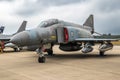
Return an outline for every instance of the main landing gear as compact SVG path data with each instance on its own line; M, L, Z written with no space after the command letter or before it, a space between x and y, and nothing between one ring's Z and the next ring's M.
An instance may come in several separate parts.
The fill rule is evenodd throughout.
M47 49L48 56L53 56L53 50L51 49Z
M104 54L105 52L104 51L100 51L99 54L101 56L106 56Z
M48 54L48 56L53 56L53 44L49 44L48 46L48 50L47 48L46 50Z

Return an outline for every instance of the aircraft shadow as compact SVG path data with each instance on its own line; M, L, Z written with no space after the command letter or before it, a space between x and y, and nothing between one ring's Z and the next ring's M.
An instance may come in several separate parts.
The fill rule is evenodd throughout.
M74 54L54 54L53 56L49 56L45 55L49 58L55 58L59 59L57 58L64 59L79 59L77 58L82 59L88 59L92 58L95 59L93 58L98 59L109 58L120 57L120 54L105 54L105 56L101 56L98 54L78 54L74 53L76 54L72 53Z
M8 51L3 51L3 53L21 53L21 51L19 52L20 51L16 52L13 50L6 50ZM22 52L27 52L24 50L22 50Z

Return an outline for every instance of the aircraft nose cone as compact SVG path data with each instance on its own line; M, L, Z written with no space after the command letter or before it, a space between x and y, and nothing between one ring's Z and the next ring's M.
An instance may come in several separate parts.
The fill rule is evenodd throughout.
M25 31L18 33L13 36L10 40L10 42L19 46L23 46L27 44L29 39L29 36L27 32Z

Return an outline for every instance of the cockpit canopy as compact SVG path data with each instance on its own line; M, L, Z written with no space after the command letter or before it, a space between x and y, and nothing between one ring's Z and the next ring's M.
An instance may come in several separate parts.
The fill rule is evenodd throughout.
M50 20L42 21L38 27L44 27L42 28L46 27L56 24L60 23L59 22L59 20L57 19L48 19Z

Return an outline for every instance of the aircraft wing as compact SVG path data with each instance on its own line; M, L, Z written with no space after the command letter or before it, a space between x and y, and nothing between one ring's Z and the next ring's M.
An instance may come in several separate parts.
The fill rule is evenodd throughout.
M0 41L9 41L12 36L13 35L0 35Z
M85 41L83 42L88 41L93 41L97 42L106 41L118 41L120 39L113 39L101 38L78 38L74 40L77 41Z

